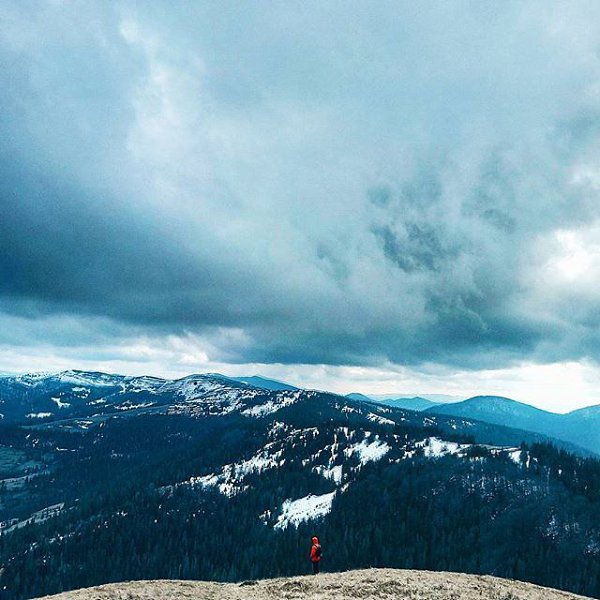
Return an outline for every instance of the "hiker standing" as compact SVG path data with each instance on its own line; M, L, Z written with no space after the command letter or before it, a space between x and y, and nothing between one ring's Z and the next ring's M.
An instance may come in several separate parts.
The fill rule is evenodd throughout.
M313 568L313 575L319 574L320 569L320 564L322 553L322 549L318 539L315 535L312 539L311 555L310 555Z

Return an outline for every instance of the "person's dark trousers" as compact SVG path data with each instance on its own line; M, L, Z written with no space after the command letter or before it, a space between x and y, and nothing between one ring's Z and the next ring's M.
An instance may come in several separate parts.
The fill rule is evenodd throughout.
M320 571L320 561L314 561L313 563L312 561L313 571L313 575L315 575L319 573Z

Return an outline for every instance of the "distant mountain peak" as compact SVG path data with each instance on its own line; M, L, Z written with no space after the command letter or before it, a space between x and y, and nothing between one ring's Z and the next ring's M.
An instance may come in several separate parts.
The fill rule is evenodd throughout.
M367 401L371 402L375 401L374 399L364 394L358 392L354 392L346 395L347 398L358 401Z
M457 403L450 405L456 407L463 405L473 406L488 410L491 409L512 412L516 411L533 414L534 413L553 414L517 400L502 396L492 395L477 395Z
M378 402L384 405L403 409L419 411L423 411L436 406L437 404L430 400L420 396L414 396L410 397L403 397L380 400Z
M273 391L291 391L298 390L299 388L290 384L277 380L264 377L260 375L252 375L253 376L230 377L231 380L235 381L256 387Z

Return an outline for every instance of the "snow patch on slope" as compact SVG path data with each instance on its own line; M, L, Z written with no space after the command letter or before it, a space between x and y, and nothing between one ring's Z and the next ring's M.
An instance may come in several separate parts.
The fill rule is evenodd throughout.
M374 440L370 442L368 438L363 439L360 443L355 443L344 450L344 454L348 457L358 454L360 463L363 465L371 461L377 461L383 458L392 448L387 443L382 441L376 436Z
M270 400L265 403L247 408L241 411L241 414L252 417L262 417L276 412L285 407L293 404L299 400L301 393L299 390L290 394L279 394L275 400Z
M62 408L66 408L70 407L70 403L66 402L64 402L59 398L61 397L52 397L51 400L56 403L56 404L59 409Z
M34 419L41 419L53 416L51 412L39 412L37 413L30 413L26 415L27 418Z
M243 485L243 481L246 476L252 473L260 473L266 470L277 468L285 464L285 459L282 458L283 451L278 451L270 455L265 449L262 452L247 460L236 463L225 465L222 469L221 473L208 475L200 477L193 477L183 484L192 485L197 485L204 488L211 487L215 487L224 495L231 497L248 489L248 485Z
M366 416L370 421L381 424L390 425L395 425L395 422L392 420L381 416L374 413L370 413Z
M326 467L321 465L318 465L313 468L313 471L337 484L341 483L343 475L343 466L339 465L330 467Z
M455 442L445 441L436 437L430 437L425 440L416 444L418 446L422 447L424 451L424 456L429 457L439 457L449 455L458 454L471 445L467 444L460 444Z
M310 494L308 496L294 500L288 499L283 503L282 509L282 513L278 518L276 523L273 529L284 529L291 525L297 527L302 522L319 518L326 515L331 511L332 505L336 492L335 491L330 493L318 496Z
M56 376L59 381L64 384L73 384L79 386L112 386L119 385L124 378L120 376L113 376L109 374L101 373L89 373L81 371L69 370L60 373Z
M151 407L156 403L152 402L146 402L135 404L129 401L128 401L120 405L115 407L117 410L122 411L134 410L138 409Z

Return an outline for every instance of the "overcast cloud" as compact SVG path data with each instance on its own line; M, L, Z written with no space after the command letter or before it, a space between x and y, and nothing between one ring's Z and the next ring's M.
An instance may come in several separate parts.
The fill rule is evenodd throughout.
M343 388L341 379L363 381L354 369L367 369L366 387L380 392L388 373L396 385L426 385L433 368L440 380L427 392L440 391L452 373L502 389L507 371L557 364L555 373L573 364L595 374L600 352L600 7L597 2L260 2L256 3L2 2L0 8L0 354L6 371L84 365L114 366L130 371L193 372L211 365L238 373L256 365L263 371ZM588 386L571 404L600 402ZM538 379L511 389L526 397Z

